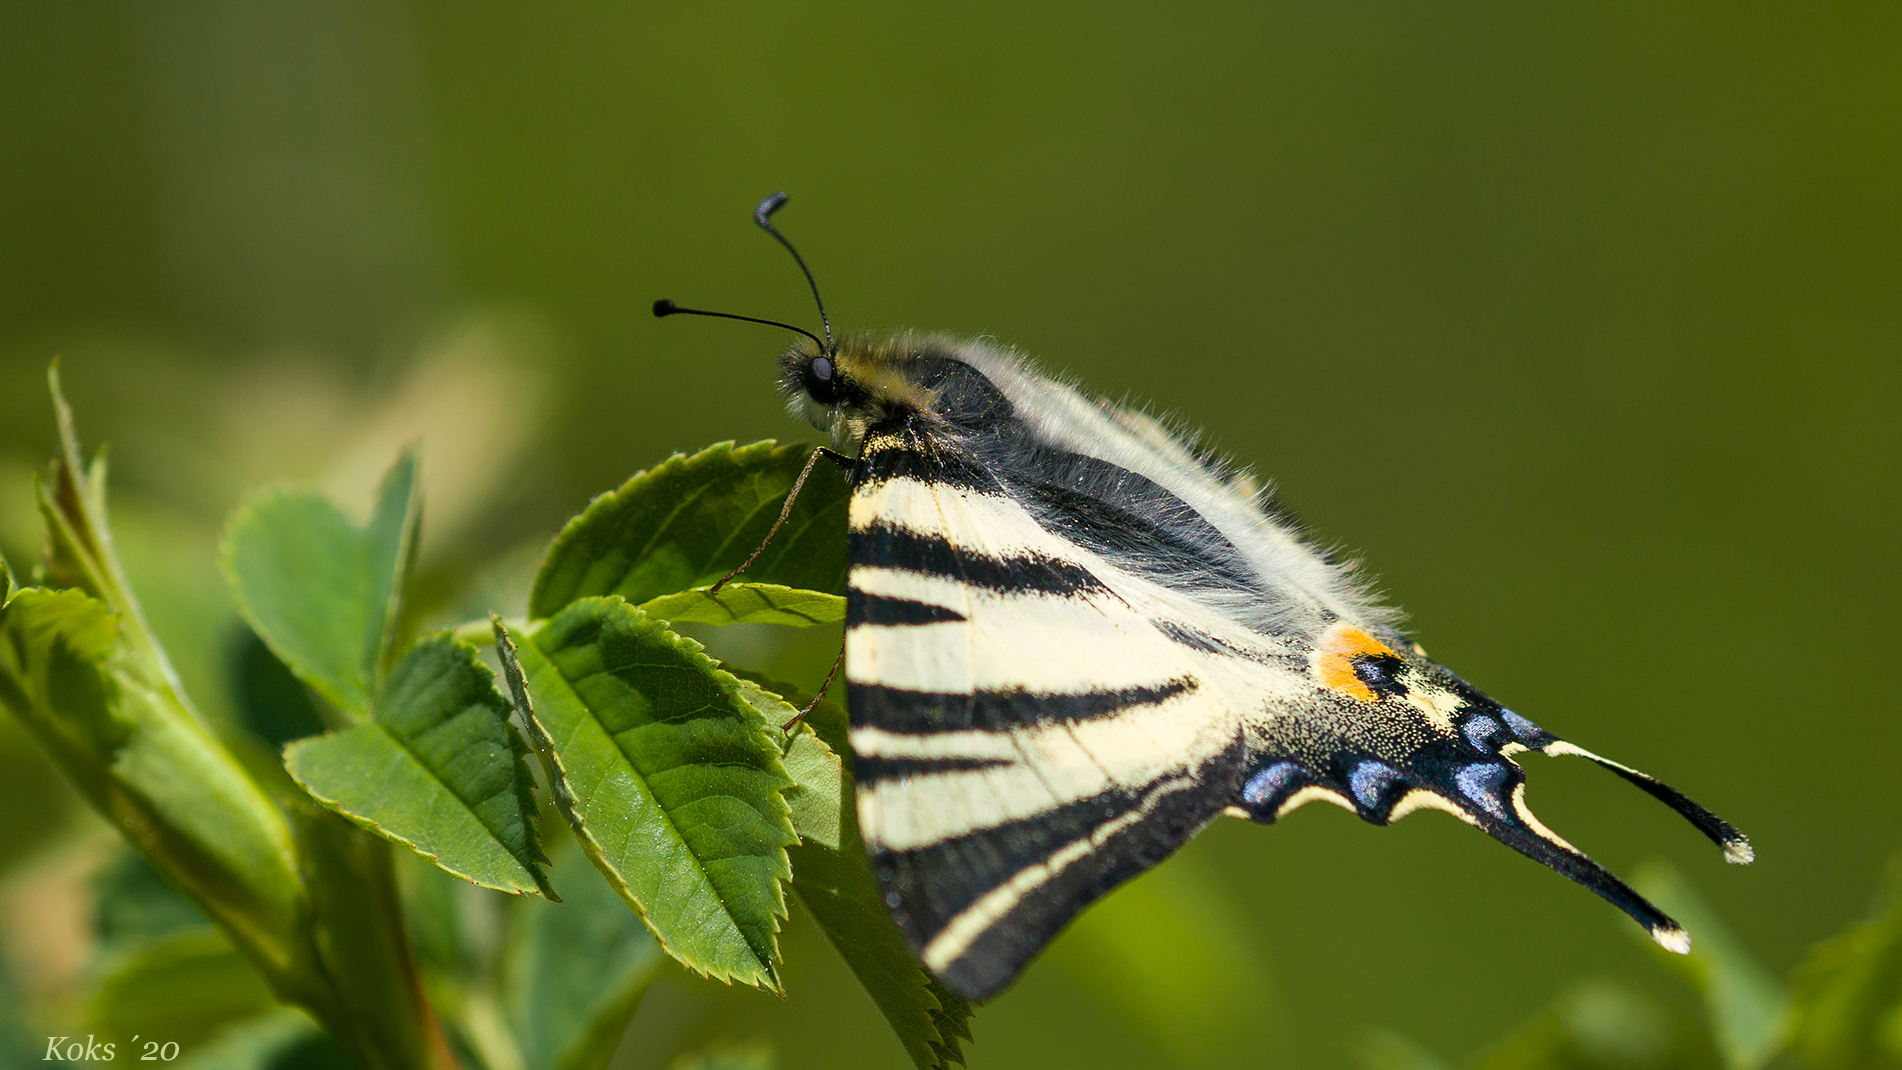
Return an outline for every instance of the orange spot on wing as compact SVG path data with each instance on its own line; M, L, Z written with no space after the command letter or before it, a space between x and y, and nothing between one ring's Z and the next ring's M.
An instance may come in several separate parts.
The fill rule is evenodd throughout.
M1342 623L1335 625L1322 634L1318 647L1312 659L1317 676L1324 687L1357 700L1370 703L1376 701L1376 696L1354 671L1353 658L1362 655L1399 655L1364 631L1349 624Z

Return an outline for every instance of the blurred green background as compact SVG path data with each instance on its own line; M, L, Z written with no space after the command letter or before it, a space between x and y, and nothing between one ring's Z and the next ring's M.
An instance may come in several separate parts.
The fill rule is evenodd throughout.
M652 298L812 323L802 280L747 216L775 188L794 194L780 220L816 270L836 324L991 333L1104 391L1179 411L1272 478L1321 539L1364 555L1435 657L1562 735L1663 776L1749 831L1762 861L1739 870L1660 806L1585 764L1531 760L1531 800L1548 823L1616 870L1669 859L1777 974L1864 911L1884 859L1901 844L1894 615L1902 515L1902 8L1883 4L692 4L11 0L0 8L0 544L14 563L33 559L30 476L54 441L40 376L57 353L88 441L112 443L120 536L159 626L212 715L228 709L234 624L213 559L218 523L243 492L273 477L317 482L357 509L399 443L422 436L429 460L428 595L445 615L500 599L558 524L596 493L672 451L726 438L812 437L779 410L770 360L782 339L758 327L650 318ZM1177 858L1094 911L977 1020L971 1066L1344 1066L1370 1029L1389 1026L1455 1058L1491 1041L1585 977L1662 989L1665 975L1621 914L1442 815L1379 829L1319 806L1270 829L1220 821ZM648 998L617 1066L653 1066L706 1037L771 1038L787 1067L902 1064L870 1002L794 907L785 1000L671 977ZM83 877L104 849L10 722L0 728L0 948L27 997L55 1006L83 971ZM727 649L817 681L829 639L727 636Z

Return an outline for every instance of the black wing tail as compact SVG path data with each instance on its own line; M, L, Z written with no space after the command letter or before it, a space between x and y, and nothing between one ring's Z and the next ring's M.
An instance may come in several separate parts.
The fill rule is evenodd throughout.
M1572 755L1582 757L1612 771L1664 803L1682 816L1723 850L1727 861L1734 864L1748 864L1754 861L1754 849L1746 835L1730 823L1674 788L1647 774L1596 754L1563 740L1555 740L1536 749L1550 756Z
M1585 887L1632 917L1660 946L1679 954L1688 953L1692 940L1684 928L1615 875L1542 824L1524 804L1523 772L1514 764L1510 787L1495 797L1475 815L1475 823L1495 839Z
M1504 732L1466 731L1476 724L1461 724L1459 734L1412 747L1405 754L1365 755L1342 750L1319 767L1288 755L1260 759L1238 795L1234 810L1264 824L1309 801L1321 799L1345 806L1372 823L1384 825L1421 808L1446 809L1510 847L1582 885L1630 915L1664 948L1681 953L1688 951L1690 938L1680 925L1610 872L1544 825L1527 807L1524 797L1524 770L1508 756L1526 748L1550 755L1577 755L1601 764L1665 802L1722 847L1730 862L1747 863L1754 857L1748 839L1732 825L1653 777L1565 742L1512 713L1468 715L1472 722L1505 728Z

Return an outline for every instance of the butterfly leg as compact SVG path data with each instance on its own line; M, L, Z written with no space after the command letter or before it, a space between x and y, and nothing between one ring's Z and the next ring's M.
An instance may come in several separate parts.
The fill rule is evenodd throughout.
M800 723L813 711L829 689L842 667L845 656L845 650L842 643L840 652L823 682L811 700L792 718L780 726L782 732L789 732Z
M744 561L711 586L708 592L709 597L716 596L725 585L747 569L760 556L789 517L794 504L807 479L818 461L822 456L849 470L855 462L844 455L824 447L817 447L809 456L789 491L780 513L761 542Z

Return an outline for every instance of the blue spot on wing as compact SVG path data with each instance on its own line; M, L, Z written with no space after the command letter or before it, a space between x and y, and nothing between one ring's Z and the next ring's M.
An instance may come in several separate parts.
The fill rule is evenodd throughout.
M1455 781L1461 793L1490 814L1503 820L1510 820L1504 797L1503 789L1510 776L1510 770L1506 765L1493 763L1475 763L1462 767L1456 774Z
M1349 789L1355 800L1367 811L1379 811L1391 788L1401 777L1399 771L1384 763L1370 759L1361 761L1353 770L1349 777Z
M1242 798L1251 810L1273 809L1290 792L1300 774L1299 766L1291 761L1280 761L1271 765L1252 776L1243 787Z

